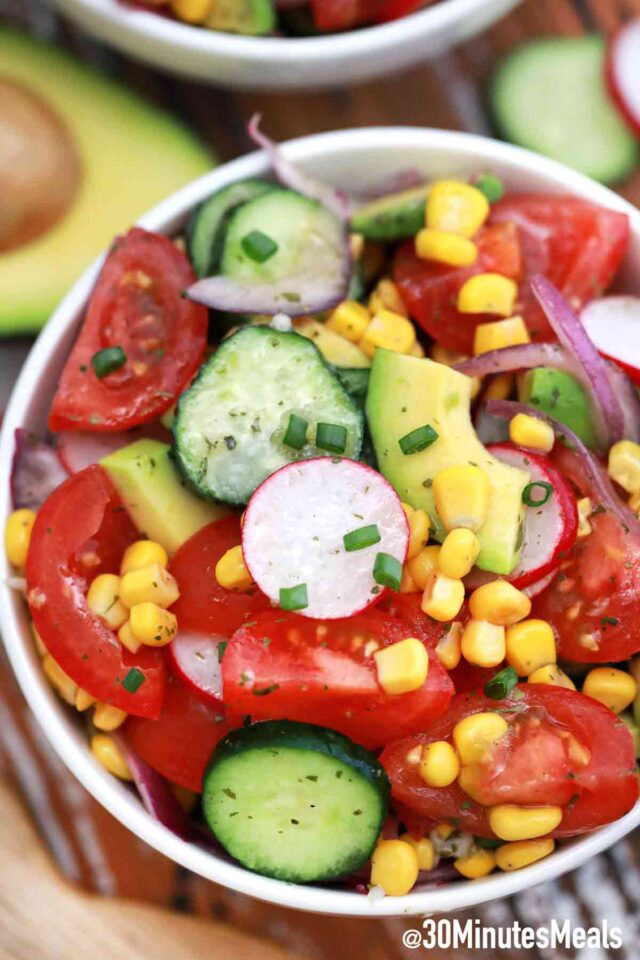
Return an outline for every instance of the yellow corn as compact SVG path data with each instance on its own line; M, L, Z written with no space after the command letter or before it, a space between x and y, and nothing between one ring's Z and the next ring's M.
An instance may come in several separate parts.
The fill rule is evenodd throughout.
M516 588L506 580L498 579L476 589L471 595L469 601L469 609L472 617L478 620L487 620L491 623L505 626L509 626L527 617L531 610L531 601L528 596Z
M153 564L157 564L162 567L167 567L168 563L168 554L162 545L154 541L148 540L141 540L132 544L126 549L122 559L120 573L123 575L129 572L147 567Z
M45 645L34 624L32 623L30 624L35 646L37 651L37 652L42 659L47 653L47 649Z
M416 341L409 354L411 356L418 358L425 358L425 351L421 343L416 340Z
M608 471L611 478L630 494L634 494L640 491L640 444L627 440L616 442L610 449L608 461Z
M438 571L432 574L425 587L421 605L423 612L440 622L446 622L454 619L458 614L464 601L465 593L464 583L460 580L450 578Z
M120 580L120 600L128 610L139 604L146 602L156 603L160 607L166 608L172 605L179 597L179 590L175 578L165 569L156 563L144 568L126 573Z
M127 611L120 599L121 579L115 574L101 574L92 581L89 587L87 595L87 604L90 611L101 618L112 630L118 630L127 619L128 615Z
M442 821L436 824L435 831L436 833L441 839L446 840L450 837L455 833L455 829L450 823Z
M415 245L416 253L419 258L457 267L471 266L476 261L478 254L478 248L472 240L457 234L431 228L424 228L418 232L415 238Z
M91 739L91 751L98 762L109 772L120 779L127 781L132 781L132 776L125 758L117 743L109 736L103 733L94 735Z
M400 584L400 593L415 593L420 591L410 574L406 563L403 568Z
M415 838L410 833L406 833L399 836L400 841L410 844L417 854L418 864L419 870L430 870L434 868L436 860L435 849L432 841L429 837Z
M452 745L446 741L436 741L424 746L420 769L420 776L430 787L447 787L457 779L460 771L460 761Z
M75 700L75 707L79 712L83 712L96 703L96 700L89 694L85 691L79 688L76 693Z
M416 638L410 637L374 652L378 681L383 690L390 695L395 695L410 692L419 688L424 684L428 674L429 662L428 653L422 642Z
M378 282L375 288L371 294L368 303L368 309L372 315L376 314L382 309L386 309L405 317L408 317L408 312L398 288L394 281L388 278L382 278Z
M638 515L640 515L640 491L630 495L628 502L630 507L632 511Z
M488 711L473 714L464 718L457 723L453 730L453 741L462 765L467 765L479 762L489 748L503 736L509 729L508 723L500 714Z
M228 590L239 592L245 592L252 587L253 581L244 561L241 544L226 551L217 564L215 570L215 576L219 585Z
M589 497L585 497L577 500L578 526L577 538L584 538L592 532L590 518L592 511L592 505Z
M510 421L509 428L510 440L515 444L544 452L550 452L554 445L555 439L554 431L551 425L544 421L526 414L519 413Z
M42 661L43 670L51 685L63 700L70 705L74 706L78 690L78 686L66 673L58 664L50 654L46 654Z
M491 808L488 815L490 827L498 838L508 841L515 841L532 839L546 835L556 829L562 820L562 808L558 806L524 807L512 804L503 804Z
M478 467L469 465L447 467L437 473L433 481L432 489L436 509L447 531L460 527L464 527L476 532L481 528L485 521L488 511L490 486L487 474Z
M530 337L522 316L514 316L504 320L480 324L475 328L473 353L477 355L512 346L530 343Z
M602 703L616 713L622 712L634 701L637 691L637 684L635 679L627 672L612 667L599 667L591 670L587 675L582 688L583 693Z
M461 641L461 654L467 662L480 667L493 667L501 663L505 657L505 626L497 625L484 620L471 619L467 624L464 629Z
M372 886L382 888L385 893L390 896L403 896L411 890L417 881L419 872L418 855L413 846L401 840L380 840L371 857L371 874L370 881Z
M519 676L528 676L540 668L556 662L556 647L553 629L546 621L537 619L529 619L508 627L506 635L506 657L508 664L514 668Z
M513 280L496 273L484 273L472 277L467 280L459 291L457 305L458 311L465 314L493 314L505 317L510 317L514 308L518 292L517 284Z
M494 851L477 847L473 852L464 857L460 857L454 860L453 864L456 870L463 876L468 879L479 879L490 874L495 867L496 863L495 855Z
M515 382L513 374L504 373L495 376L486 388L484 396L485 400L497 399L501 400L509 398L513 391Z
M410 538L407 559L410 560L417 556L420 552L427 544L429 535L430 521L427 513L421 509L415 509L408 504L404 503L402 505L408 521Z
M143 644L151 646L165 646L173 640L177 631L177 619L173 613L164 609L155 603L146 601L132 606L130 613L130 625L133 636Z
M127 717L126 712L120 709L108 704L100 702L95 707L93 714L93 725L98 729L105 732L110 732L116 730L123 724Z
M171 8L178 18L184 22L192 24L201 24L206 21L213 8L214 0L171 0Z
M424 590L432 574L439 570L438 559L440 550L440 546L433 545L425 547L414 557L407 562L407 569L413 581L420 590Z
M463 631L463 627L461 622L455 622L448 624L449 628L443 635L436 646L435 653L443 667L450 672L457 667L461 658L461 639Z
M477 537L471 530L464 528L457 528L449 532L442 544L438 560L440 570L447 576L460 579L467 575L472 568L480 552L481 544Z
M529 683L539 683L563 687L567 689L575 690L576 688L569 676L555 664L549 664L539 668L530 674L527 679Z
M371 320L371 315L364 305L356 301L346 300L341 303L334 309L325 325L351 342L358 343L362 338Z
M500 870L511 871L521 869L549 855L554 851L555 843L551 837L532 840L524 840L503 844L494 851L496 864Z
M131 626L130 620L127 620L118 631L118 637L123 646L132 653L136 653L142 644L142 642L134 636Z
M468 238L473 237L488 217L490 207L485 195L476 188L460 181L444 180L435 183L430 191L426 206L426 226L433 229L460 234Z
M367 356L373 357L375 350L379 347L403 354L409 354L416 342L416 332L411 322L403 316L386 309L382 309L373 316L363 336L359 342L359 346Z
M7 519L5 530L5 547L8 560L11 565L19 569L24 568L26 561L32 530L36 517L35 511L26 508L13 511Z

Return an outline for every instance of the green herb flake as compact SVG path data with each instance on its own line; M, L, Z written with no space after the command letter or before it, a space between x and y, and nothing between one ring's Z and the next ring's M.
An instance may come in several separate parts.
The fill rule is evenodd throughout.
M259 230L253 230L241 239L241 246L245 255L255 262L259 263L263 263L270 259L279 249L278 244L271 237Z
M135 694L140 687L144 682L146 678L144 674L137 668L131 668L123 679L122 684L123 688L132 694Z

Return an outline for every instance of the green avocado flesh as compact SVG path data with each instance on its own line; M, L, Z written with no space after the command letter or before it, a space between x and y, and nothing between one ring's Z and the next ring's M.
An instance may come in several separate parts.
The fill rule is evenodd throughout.
M370 240L391 241L412 237L425 225L425 205L431 185L425 185L389 195L369 202L356 210L351 219L351 227L354 232L360 233Z
M275 10L271 0L216 0L213 9L206 22L205 26L210 29L233 33L252 35L264 35L272 32L276 26L276 19Z
M478 439L470 419L471 380L450 368L427 359L419 359L378 348L372 364L366 410L371 434L381 472L395 488L403 501L428 512L433 525L432 536L441 541L446 533L435 508L431 485L436 474L446 467L468 464L480 467L487 473L490 484L490 499L487 519L478 534L482 549L477 561L479 568L507 576L515 567L520 553L524 512L522 493L530 478L528 472L510 466L494 458ZM423 451L404 455L398 442L401 438L425 425L430 425L438 434L438 439Z
M518 391L520 401L531 406L555 418L575 432L586 445L593 448L596 444L596 438L593 426L588 397L583 388L569 373L552 368L540 367L527 372L519 378Z

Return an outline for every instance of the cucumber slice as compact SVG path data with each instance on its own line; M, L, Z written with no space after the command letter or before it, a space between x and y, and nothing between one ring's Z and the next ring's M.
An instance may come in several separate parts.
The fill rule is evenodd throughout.
M236 208L245 203L274 189L273 185L261 180L251 179L232 184L218 191L196 208L191 215L186 230L188 252L198 278L210 276L218 266L223 246L225 232L229 217Z
M354 213L351 219L351 228L354 232L363 234L367 239L382 241L394 241L412 237L425 225L425 205L430 189L429 183L422 186L391 194L365 204Z
M330 370L312 342L292 332L280 332L266 326L247 326L226 339L180 399L173 428L176 460L185 475L202 496L243 505L264 479L289 462L323 454L314 446L317 423L337 424L347 429L344 456L357 459L362 445L363 427L362 413ZM283 443L291 413L308 421L307 441L299 451Z
M219 31L251 35L264 35L274 31L276 24L276 17L274 8L271 0L216 0L213 9L205 23L206 28Z
M604 76L605 47L603 39L597 36L534 40L521 46L501 63L494 74L491 89L491 103L496 123L504 139L556 159L603 183L621 181L632 171L638 160L638 147L607 94Z
M202 802L203 812L209 827L229 854L250 870L288 882L307 883L331 880L353 872L369 859L387 814L389 799L389 782L384 770L373 754L341 734L323 727L291 721L282 720L259 723L230 733L218 743L204 776Z

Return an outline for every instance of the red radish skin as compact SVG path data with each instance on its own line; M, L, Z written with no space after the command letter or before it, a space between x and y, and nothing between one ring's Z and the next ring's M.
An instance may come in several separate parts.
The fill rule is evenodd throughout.
M169 646L169 658L171 669L198 698L212 706L222 707L222 682L220 660L219 643L226 642L227 638L221 635L217 637L182 630Z
M613 295L590 302L581 312L580 318L589 337L601 354L618 365L636 384L640 385L640 298L628 295Z
M615 34L610 43L606 63L606 76L609 89L616 103L624 117L635 132L640 134L640 16L628 22Z

